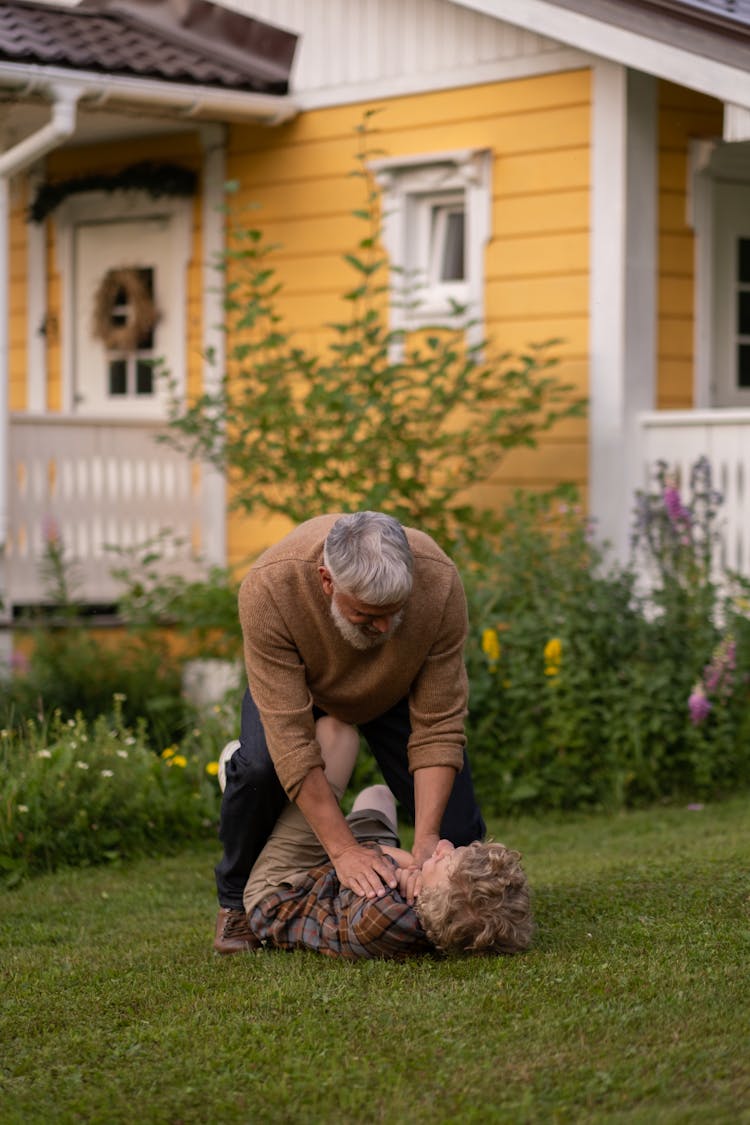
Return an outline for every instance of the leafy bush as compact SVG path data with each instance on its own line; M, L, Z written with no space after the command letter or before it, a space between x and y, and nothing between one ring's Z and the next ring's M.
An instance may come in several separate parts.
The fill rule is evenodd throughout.
M154 746L163 746L180 740L195 721L195 712L182 697L180 662L171 655L165 637L154 631L145 636L137 636L121 631L116 638L98 639L92 631L72 622L68 625L34 629L32 653L20 668L18 662L10 678L0 683L0 726L13 729L32 716L42 722L58 711L65 720L79 715L89 723L101 716L109 720L113 713L113 696L122 696L121 711L124 724L133 727L142 722L146 739Z
M550 498L518 500L506 514L505 530L488 546L480 567L473 562L464 567L472 630L467 654L471 685L469 747L479 795L488 813L506 813L526 808L574 808L594 804L611 808L681 795L716 796L750 780L750 625L746 602L735 596L728 578L722 587L712 582L717 497L706 507L703 487L679 504L682 525L676 545L665 527L658 538L635 534L635 547L648 552L657 577L647 591L637 589L637 567L608 566L578 509L561 510ZM638 500L638 526L655 526L669 507L677 514L673 486L660 477L655 492ZM702 691L709 706L695 710Z
M114 698L111 719L100 718L90 725L80 715L65 721L59 713L43 724L29 719L20 731L0 730L0 876L11 885L28 873L55 869L62 865L85 865L174 850L187 839L214 833L218 815L217 750L220 740L210 721L204 730L195 729L181 746L167 746L157 755L147 743L143 724L133 731L124 724L122 715L123 697Z
M199 658L237 659L241 657L242 641L238 617L237 601L239 582L230 569L216 566L206 567L205 577L189 580L179 574L171 573L164 562L168 553L168 536L164 534L134 548L117 551L118 560L112 571L113 575L122 585L122 593L118 601L118 612L124 622L135 628L157 629L167 626L179 635L182 659Z

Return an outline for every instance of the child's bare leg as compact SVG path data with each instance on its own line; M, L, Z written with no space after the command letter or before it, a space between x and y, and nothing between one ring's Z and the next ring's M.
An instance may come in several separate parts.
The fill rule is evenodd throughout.
M323 716L316 722L316 736L320 745L323 758L326 778L340 801L345 791L354 768L359 747L359 734L355 727L328 716Z
M372 809L384 813L393 824L397 822L395 798L389 788L383 784L378 784L366 788L357 794L352 808L352 812L362 809Z

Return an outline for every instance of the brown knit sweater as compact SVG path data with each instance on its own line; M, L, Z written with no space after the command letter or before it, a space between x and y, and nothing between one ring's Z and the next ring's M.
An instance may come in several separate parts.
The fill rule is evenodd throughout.
M308 771L323 763L314 732L313 705L345 722L359 724L380 716L408 694L412 731L408 746L409 769L445 764L461 769L468 688L463 652L467 629L466 601L459 576L454 564L425 533L405 528L414 557L414 582L401 625L383 646L360 652L343 639L331 618L330 601L323 590L318 568L322 564L324 538L338 515L328 515L309 520L260 556L242 583L238 597L249 687L260 712L272 760L285 791L294 800Z

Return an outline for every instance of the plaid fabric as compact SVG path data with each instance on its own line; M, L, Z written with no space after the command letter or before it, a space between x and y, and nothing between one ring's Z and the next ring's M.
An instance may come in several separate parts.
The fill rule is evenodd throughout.
M250 929L265 945L286 950L311 949L332 957L352 960L381 958L398 959L433 949L425 935L413 907L406 902L397 890L389 891L379 899L369 900L341 887L332 864L327 863L309 871L300 885L277 889L260 901L249 914Z

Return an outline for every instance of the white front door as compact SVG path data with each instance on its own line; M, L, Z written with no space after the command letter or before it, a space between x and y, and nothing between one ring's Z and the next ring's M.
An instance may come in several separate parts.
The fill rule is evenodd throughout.
M113 221L77 221L73 231L74 352L72 366L72 407L78 414L129 417L164 417L167 382L158 372L164 368L180 381L183 373L175 370L184 349L185 310L179 306L185 283L178 275L184 256L178 252L175 217L168 214ZM153 313L136 340L123 342L121 329L131 322L139 307Z
M750 183L718 182L714 182L714 208L713 221L714 243L712 385L714 405L725 407L750 407Z

